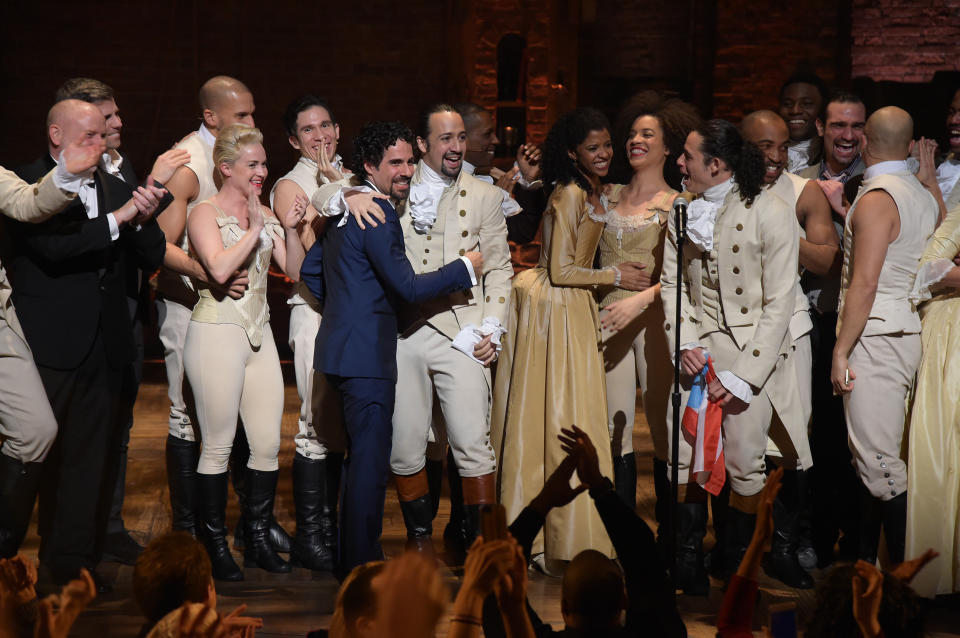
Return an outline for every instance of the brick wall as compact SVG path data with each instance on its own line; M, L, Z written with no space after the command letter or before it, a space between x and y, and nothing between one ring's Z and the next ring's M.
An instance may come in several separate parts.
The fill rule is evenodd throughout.
M960 0L853 0L851 68L853 77L867 77L877 81L912 82L929 82L937 71L960 71Z
M770 3L718 0L716 14L716 48L713 78L713 116L737 120L751 110L776 107L781 84L798 68L815 71L830 84L843 84L849 79L847 38L848 2L833 0L809 0L805 2Z

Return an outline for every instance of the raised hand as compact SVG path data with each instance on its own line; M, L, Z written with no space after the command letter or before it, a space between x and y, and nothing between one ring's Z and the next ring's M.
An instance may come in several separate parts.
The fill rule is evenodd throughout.
M190 162L190 153L185 149L173 148L158 156L151 170L150 177L158 182L163 183L168 182L178 168L185 165ZM151 183L148 178L148 184Z
M512 167L509 171L505 172L496 179L495 184L498 187L510 193L512 193L516 183L515 177L520 170L516 167Z
M437 622L445 609L449 598L449 593L433 561L418 553L409 552L387 562L383 572L374 579L381 584L376 619L379 630L378 635L400 638L425 638L433 636Z
M754 534L754 538L766 545L772 536L774 528L773 517L773 504L777 494L780 490L784 470L781 466L768 475L764 486L761 492L761 497L758 506Z
M257 629L263 628L263 618L246 616L240 615L247 610L247 604L242 604L222 618L222 623L228 635L233 638L254 638Z
M600 485L603 481L603 476L599 467L599 458L595 447L587 434L575 425L571 425L571 429L561 429L561 433L558 437L562 449L570 455L577 457L577 473L582 483L591 489Z
M573 489L570 485L570 480L577 468L578 460L578 455L568 452L568 456L564 458L554 471L546 480L543 487L537 496L531 501L530 506L544 516L553 508L565 506L580 494L588 489L587 484L582 484Z
M61 158L68 173L79 176L91 177L96 169L102 157L102 150L98 145L81 142L73 142L65 147L61 152Z
M522 176L528 182L533 182L540 178L542 151L537 145L527 143L522 145L518 148L516 160Z
M318 148L316 159L318 166L318 183L322 183L320 176L324 177L331 182L339 180L343 178L342 174L337 168L333 166L328 155L327 148L328 144L323 144Z
M883 574L874 566L860 559L854 566L855 572L851 582L853 596L852 600L853 614L862 635L866 638L872 638L880 635L882 630L878 618L880 606L882 601L883 581Z
M909 584L915 576L923 567L934 559L940 554L932 548L928 548L921 556L904 562L894 568L889 574L903 583Z
M87 569L81 569L81 578L70 581L63 589L59 597L53 595L39 602L39 617L35 638L67 638L76 619L79 615L96 596L96 587L92 577ZM54 612L54 603L58 604L58 612Z
M838 214L845 219L847 212L847 208L843 199L843 183L833 180L817 180L818 184L830 203L832 209Z
M248 195L247 201L248 209L249 231L257 233L263 228L265 224L260 202L256 194L251 190Z
M496 583L511 566L513 561L515 543L507 540L498 540L485 542L482 537L478 537L468 551L464 567L464 577L461 589L465 595L478 598L480 602L493 590Z
M303 219L306 213L306 209L309 202L305 196L297 194L291 206L284 219L284 224L287 229L295 229Z

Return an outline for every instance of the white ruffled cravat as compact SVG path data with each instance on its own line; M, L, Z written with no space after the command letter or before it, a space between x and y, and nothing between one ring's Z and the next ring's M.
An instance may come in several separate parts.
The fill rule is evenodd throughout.
M948 159L940 164L937 169L937 180L944 200L946 201L952 191L960 180L960 161L953 159Z
M411 182L409 198L409 208L414 229L419 233L425 233L433 226L437 219L439 203L444 190L452 184L453 180L439 174L428 166L424 161L420 163L420 182Z
M701 197L694 200L689 204L687 211L687 237L692 243L705 252L712 250L713 244L714 227L717 213L722 205L726 196L734 186L733 177L721 183L713 186L704 191Z
M807 167L809 163L809 150L812 138L788 146L788 160L787 171L791 173L797 173Z

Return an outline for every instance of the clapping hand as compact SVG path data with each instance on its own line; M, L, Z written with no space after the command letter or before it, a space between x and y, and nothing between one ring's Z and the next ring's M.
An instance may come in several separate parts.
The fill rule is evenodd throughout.
M583 484L591 489L601 485L603 481L603 476L599 467L599 458L595 447L587 434L575 425L572 425L570 429L561 429L561 433L558 437L562 448L569 456L577 458L577 474Z
M287 229L295 229L304 218L309 202L305 196L297 194L291 206L284 219L284 224Z
M84 142L74 142L66 146L61 153L61 158L68 173L78 176L91 177L99 164L103 152L101 146Z
M540 148L536 145L527 143L522 145L518 148L516 160L521 174L526 182L534 182L539 178L541 170L541 163L542 153Z
M258 234L260 230L264 228L265 223L259 199L252 189L248 195L247 201L248 207L248 211L249 231Z
M588 485L582 484L573 489L570 485L570 480L577 468L578 460L577 455L569 453L547 479L538 495L531 501L530 506L544 516L552 509L556 507L562 507L573 501L577 496L588 489Z
M35 638L66 638L76 619L79 615L96 596L96 587L92 577L87 569L82 569L80 578L70 581L62 590L60 596L52 595L39 602L39 618ZM54 612L55 603L58 607L58 612Z
M940 553L929 547L920 557L909 560L903 562L894 568L889 574L903 583L909 584L915 576L923 567L934 559L939 556Z
M865 638L872 638L879 635L882 631L878 619L883 593L883 574L874 566L860 559L854 566L855 572L851 583L853 595L852 601L853 615L862 634Z

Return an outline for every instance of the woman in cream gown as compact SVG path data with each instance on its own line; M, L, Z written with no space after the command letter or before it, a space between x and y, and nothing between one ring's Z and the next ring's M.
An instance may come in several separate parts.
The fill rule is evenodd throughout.
M960 269L953 262L960 252L960 205L952 209L929 242L923 254L912 298L916 304L927 299L919 308L922 320L922 360L918 370L909 427L907 531L905 557L909 559L920 556L930 547L941 555L917 574L910 584L919 595L926 597L960 591Z
M515 277L511 297L511 308L496 377L490 432L499 461L498 476L499 500L506 507L508 520L513 520L540 490L545 480L565 457L557 438L561 429L576 425L587 432L600 455L600 467L605 476L611 476L603 361L599 346L599 321L594 292L597 287L618 285L638 289L650 279L631 263L596 271L592 266L603 225L589 215L604 213L600 197L600 179L606 174L612 155L609 127L602 113L582 107L565 115L551 129L544 147L544 179L555 185L543 217L543 247L539 264ZM547 560L570 560L582 550L593 549L612 556L612 546L589 496L585 492L565 507L550 511L542 534L536 540L532 551Z

